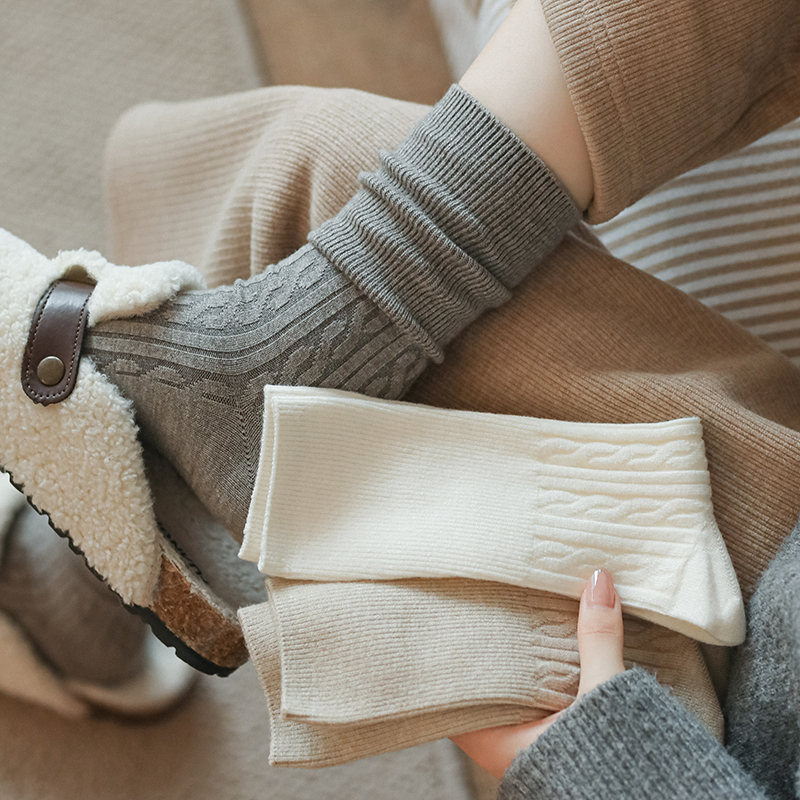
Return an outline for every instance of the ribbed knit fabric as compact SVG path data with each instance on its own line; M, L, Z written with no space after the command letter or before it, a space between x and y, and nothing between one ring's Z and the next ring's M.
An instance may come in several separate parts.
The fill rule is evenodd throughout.
M399 397L427 362L421 347L404 335L378 307L308 245L286 259L248 281L207 291L184 292L149 314L102 322L87 332L82 353L134 403L137 422L150 444L168 459L210 511L235 536L242 534L258 460L264 384L282 382L342 386L361 392Z
M335 215L360 187L358 173L378 169L378 151L396 149L430 108L347 89L333 91L309 87L274 87L195 102L147 104L131 109L116 125L106 149L106 189L113 254L118 263L149 263L167 258L187 261L201 269L210 287L226 284L260 273L266 265L276 263L305 245L308 233Z
M255 475L262 407L261 388L268 383L334 386L385 397L399 397L419 375L427 359L442 360L441 348L484 311L509 299L512 287L554 246L579 216L575 205L546 166L503 125L467 94L455 86L419 125L396 155L384 154L382 170L363 178L365 187L342 213L314 233L311 244L247 281L202 292L184 292L148 315L97 324L85 337L84 352L133 404L144 435L175 467L211 512L238 537L241 532ZM486 183L501 185L526 212L519 217L509 213L484 191ZM475 154L475 145L488 139L492 146Z
M759 583L749 608L747 641L738 650L732 671L727 712L727 739L730 753L738 760L770 797L793 800L800 789L800 524L787 540Z
M309 234L309 241L345 274L349 276L416 340L428 339L427 353L436 361L442 360L441 348L485 310L509 300L511 290L548 254L579 218L578 210L561 184L515 135L455 85L394 154L382 153L381 167L375 175L362 175L363 189L331 220ZM450 246L432 250L430 241L439 241L444 234Z
M629 800L668 798L676 800L720 800L725 797L740 800L764 800L765 796L751 779L716 741L642 670L630 670L614 677L585 696L542 734L530 748L519 755L506 774L499 793L499 800L596 800L601 797Z
M716 516L746 598L800 513L800 475L791 467L800 455L800 376L784 359L692 299L610 256L586 228L578 227L518 290L511 302L474 323L449 346L447 362L424 375L406 398L436 406L592 422L651 422L696 415L702 420ZM391 144L420 117L420 107L350 91L283 88L195 103L149 106L123 120L109 148L110 185L115 187L112 208L127 212L114 216L115 240L128 243L128 261L137 261L135 248L156 259L173 224L185 243L192 233L208 253L216 252L207 219L217 214L227 222L219 256L203 262L204 268L229 280L263 270L262 255L282 256L301 239L305 220L345 205L356 179L358 159L377 161L366 154L380 139L381 124ZM261 174L270 176L261 194L210 197L205 184L251 186ZM280 237L268 215L278 205L284 209ZM769 509L752 500L770 496ZM257 147L253 128L263 125ZM162 175L175 176L165 188ZM182 257L174 248L164 255ZM191 125L182 120L187 108Z
M591 797L592 787L617 797L656 798L679 796L699 799L768 797L774 800L797 800L800 753L800 706L800 616L800 525L790 535L758 585L749 608L748 639L736 652L726 707L728 756L687 717L681 708L640 674L627 674L613 679L564 715L528 752L520 754L507 773L499 797L504 798ZM754 791L753 780L764 794Z
M585 229L578 228L519 289L510 303L478 320L449 346L446 363L424 375L407 397L419 402L446 407L592 422L652 422L696 414L702 420L716 517L746 596L800 513L800 477L794 466L800 457L800 379L788 363L736 327L679 292L611 257ZM357 172L377 165L376 148L396 145L423 113L421 107L355 92L283 87L198 103L150 106L132 111L118 127L108 151L114 237L131 263L166 257L194 260L199 242L205 255L200 263L212 280L246 277L296 249L311 226L344 205L357 185ZM266 683L274 678L271 641L254 633L248 637L252 658ZM246 614L250 631L272 631L267 606L253 606ZM564 647L575 616L564 617ZM702 694L698 678L693 693Z
M478 728L535 719L569 705L577 689L579 670L575 635L576 601L510 586L463 579L340 583L317 583L269 579L270 602L240 610L240 618L269 703L272 726L271 763L298 766L327 766ZM706 724L715 735L721 735L721 716L696 644L678 634L639 620L626 619L626 659L656 672Z
M800 182L800 119L764 137L743 150L681 176L656 190L596 230L611 253L684 291L769 344L800 367L800 196L796 188Z
M730 0L724 3L688 3L678 0L643 5L637 0L601 0L573 2L542 0L542 5L588 147L593 170L595 195L588 212L589 222L604 222L651 190L677 175L742 147L798 116L800 109L800 10L795 0L766 0L755 5L747 0Z
M569 236L537 274L521 286L514 300L501 312L475 324L452 344L445 365L424 375L405 398L439 406L587 421L619 422L650 421L692 415L702 420L716 518L747 601L757 580L776 553L800 512L800 476L794 466L800 457L800 374L788 361L739 328L677 290L609 256L587 232ZM766 506L757 499L770 497Z
M579 598L588 577L600 559L611 574L626 610L711 644L734 645L744 640L744 611L737 579L714 519L700 422L694 419L639 425L584 424L458 411L373 399L335 390L267 386L265 392L262 456L240 557L257 562L263 574L317 580L394 579L408 577L460 577L503 582Z

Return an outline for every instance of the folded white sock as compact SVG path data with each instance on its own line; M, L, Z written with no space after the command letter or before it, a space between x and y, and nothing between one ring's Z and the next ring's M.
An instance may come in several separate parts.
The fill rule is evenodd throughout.
M380 580L416 577L463 577L514 584L578 598L592 570L602 565L611 572L626 611L706 642L733 646L744 640L744 611L738 582L714 518L700 421L696 417L659 423L621 425L567 422L449 410L375 399L335 390L267 386L261 457L240 557L257 562L262 573L288 578L327 581Z

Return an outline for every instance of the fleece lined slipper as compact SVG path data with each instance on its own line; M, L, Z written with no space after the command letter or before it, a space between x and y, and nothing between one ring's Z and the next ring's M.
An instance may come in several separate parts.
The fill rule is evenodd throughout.
M160 644L149 631L139 645L136 673L117 682L103 683L99 681L75 680L66 676L44 655L22 623L6 610L0 610L0 691L13 697L38 704L67 717L85 717L95 709L133 716L142 716L162 712L180 700L192 685L196 673ZM0 566L4 562L7 541L15 522L24 511L25 499L5 477L0 477ZM58 550L67 561L67 570L76 557L65 548ZM75 625L92 626L94 619L79 619ZM86 599L78 597L74 599L76 608L80 608ZM100 635L102 644L102 632L89 631L88 636ZM125 614L120 606L119 613Z
M156 477L151 485L130 402L86 359L80 360L80 345L84 329L106 319L138 315L154 309L182 289L203 288L203 279L193 267L177 261L132 268L111 265L97 252L71 251L49 260L9 232L0 230L0 288L4 301L0 314L0 406L5 434L0 445L0 466L36 509L46 513L54 530L65 536L130 609L144 616L156 634L192 666L211 674L228 674L248 659L236 613L237 606L264 599L264 586L254 569L236 560L236 544L205 510L167 463L155 454L147 460Z

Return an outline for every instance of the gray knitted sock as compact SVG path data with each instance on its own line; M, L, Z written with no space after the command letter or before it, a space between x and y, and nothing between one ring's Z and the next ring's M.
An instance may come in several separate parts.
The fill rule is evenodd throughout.
M103 685L115 685L136 675L142 669L146 626L124 609L118 598L89 571L81 557L70 550L66 541L55 536L44 518L26 506L18 514L9 532L0 566L0 608L19 624L42 656L66 678Z
M362 178L363 187L342 211L310 236L311 244L251 280L209 291L184 293L147 316L99 324L87 337L83 350L134 404L143 434L172 462L214 515L237 536L244 526L259 455L263 386L268 383L335 387L387 398L400 398L430 360L441 361L443 347L482 312L507 300L512 289L580 217L574 203L545 165L504 126L458 87L454 87L394 154L383 154L380 170Z

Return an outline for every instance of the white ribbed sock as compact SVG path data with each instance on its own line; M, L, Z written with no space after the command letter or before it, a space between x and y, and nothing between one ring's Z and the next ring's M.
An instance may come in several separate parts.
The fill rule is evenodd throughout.
M332 581L418 577L462 577L501 582L578 597L593 569L601 565L610 570L626 610L711 644L735 645L744 639L744 613L738 582L714 519L701 425L696 417L661 423L617 425L576 423L440 409L404 403L375 400L335 390L267 386L260 465L240 556L258 563L263 573L288 578Z

